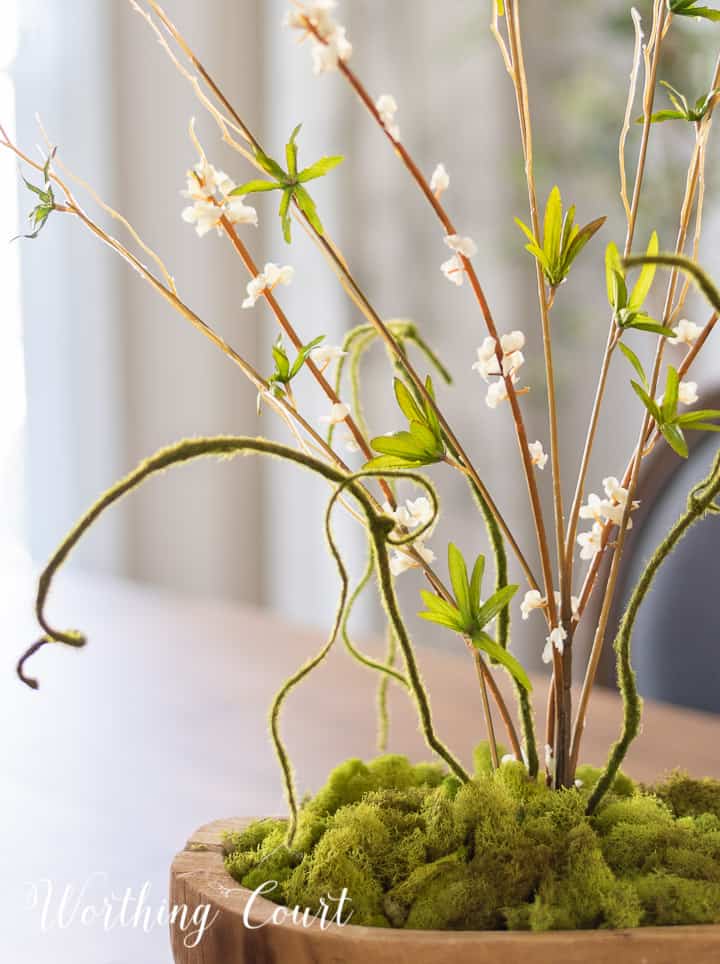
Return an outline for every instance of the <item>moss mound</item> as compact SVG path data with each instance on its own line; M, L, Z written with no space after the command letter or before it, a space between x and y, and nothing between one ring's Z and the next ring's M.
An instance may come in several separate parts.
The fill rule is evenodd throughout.
M551 792L540 782L530 781L522 764L506 763L493 773L486 752L478 749L474 781L464 786L436 765L412 765L402 756L383 756L368 764L349 759L332 773L324 789L303 804L293 849L285 846L286 820L265 820L225 839L226 868L239 883L252 890L274 880L275 891L262 893L279 903L320 912L325 897L347 891L353 924L395 928L536 930L608 928L720 922L720 781L695 781L678 773L656 788L640 788L622 774L593 818L585 817L586 800L600 772L589 767L580 767L578 789Z

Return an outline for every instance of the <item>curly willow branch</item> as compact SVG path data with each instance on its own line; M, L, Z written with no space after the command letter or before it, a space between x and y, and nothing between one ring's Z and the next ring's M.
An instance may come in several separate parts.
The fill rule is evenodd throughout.
M639 732L642 710L642 701L638 693L635 674L631 661L631 643L633 630L637 615L658 571L690 528L705 515L719 511L714 501L720 493L720 449L715 457L711 471L707 478L693 488L689 494L686 511L675 524L653 555L633 592L613 646L617 654L618 681L624 705L624 722L620 739L613 745L607 765L588 802L587 813L592 814L612 785L630 745Z
M360 324L347 333L341 348L345 354L338 361L334 387L337 395L341 396L342 380L346 365L346 358L349 358L349 372L353 410L359 425L366 436L371 435L364 416L360 393L360 363L365 353L379 337L377 330L372 324ZM406 342L413 343L447 384L452 384L452 376L436 354L422 337L414 323L410 321L389 321L386 326L397 340L399 347L404 351ZM332 440L335 426L331 426L328 435L328 444L332 444Z
M690 276L715 310L720 312L720 292L715 286L708 275L691 259L681 255L665 254L654 255L642 255L634 256L623 259L623 263L626 268L630 268L647 264L654 264L665 267L678 269Z
M436 752L461 779L468 780L467 774L434 732L428 699L414 656L412 645L401 618L390 571L387 544L403 545L413 537L391 540L393 520L375 511L371 498L359 482L360 478L380 474L368 472L350 476L336 468L305 453L265 439L236 436L216 436L182 441L159 451L105 492L79 521L63 541L40 576L35 608L38 621L46 635L30 647L18 663L18 676L35 690L39 683L27 676L24 669L27 659L45 645L54 642L76 647L85 646L86 638L76 630L62 631L52 628L45 616L45 608L54 577L84 534L107 509L151 477L175 466L203 457L231 458L241 454L260 454L293 462L321 476L336 487L327 509L326 524L329 544L341 577L342 590L332 632L322 649L285 683L274 702L271 713L273 739L283 773L291 814L289 840L293 836L297 818L297 806L290 763L278 732L279 708L290 690L326 657L335 640L347 600L347 574L332 536L329 521L332 508L347 488L363 509L371 541L381 595L404 653L409 679L420 717L421 727L429 747ZM420 476L397 472L427 489L433 503L433 517L438 513L437 497L431 485Z

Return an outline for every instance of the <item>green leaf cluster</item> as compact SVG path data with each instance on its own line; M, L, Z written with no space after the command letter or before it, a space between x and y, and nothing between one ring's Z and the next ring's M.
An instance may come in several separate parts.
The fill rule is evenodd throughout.
M708 113L715 98L719 92L717 88L698 98L692 107L685 96L666 81L660 81L661 85L667 89L669 98L675 109L666 109L653 113L650 119L651 123L660 123L672 120L683 120L688 122L697 123L703 120ZM639 125L644 122L644 117L640 116L636 121Z
M643 305L650 291L656 272L655 263L645 263L630 294L628 292L625 273L618 247L611 241L606 250L606 280L608 301L613 310L616 323L623 330L634 329L653 333L667 337L673 337L673 331L648 315L643 309ZM658 254L659 244L657 233L653 232L647 250L647 257L653 257Z
M556 185L551 192L546 205L542 239L536 238L531 229L519 219L515 218L517 224L529 240L526 249L538 262L549 285L553 288L558 287L567 277L573 263L588 242L605 223L606 217L598 218L581 228L575 224L575 208L574 204L564 213L560 190Z
M19 236L28 239L36 239L45 225L50 214L56 207L54 194L49 175L50 165L55 151L51 151L43 168L43 187L36 186L23 177L25 185L38 199L38 203L29 214L28 218L32 226L32 233Z
M677 16L694 17L711 21L720 22L720 11L706 6L699 6L700 0L667 0L668 11Z
M520 686L530 693L532 686L527 674L519 661L485 631L485 627L505 609L518 590L518 585L508 585L498 590L485 603L481 602L481 591L486 559L481 554L477 559L469 578L466 563L460 550L450 542L448 549L448 567L456 604L450 603L428 591L420 591L427 609L419 613L420 618L446 627L470 639L475 647L486 654L495 662L503 665Z
M272 354L275 364L275 369L268 380L274 395L285 395L285 386L288 386L300 371L304 365L311 352L323 342L325 336L321 335L302 347L291 364L282 341L282 336L278 336L272 347Z
M291 231L290 205L294 201L312 226L321 236L325 231L318 215L315 203L303 186L306 182L317 179L327 174L345 160L342 156L334 156L324 157L303 170L298 171L298 154L297 137L303 125L298 125L294 130L286 146L286 158L287 170L257 147L255 151L256 162L275 180L252 180L240 185L231 192L231 196L243 196L254 193L280 191L281 197L279 212L285 241L289 244L292 240Z
M408 420L408 430L374 438L370 442L372 449L381 454L366 464L365 468L372 471L389 469L414 468L441 462L445 456L445 445L441 427L432 404L426 399L416 400L409 388L397 377L394 381L395 395L399 408ZM434 400L434 391L431 378L428 374L425 384L428 393Z
M665 390L662 399L656 400L650 397L650 386L641 362L635 353L622 343L619 348L638 374L641 382L631 381L632 387L656 423L659 430L672 449L683 458L687 458L690 450L683 430L720 432L720 426L712 420L720 420L720 410L697 410L683 414L678 413L680 377L673 365L668 367Z

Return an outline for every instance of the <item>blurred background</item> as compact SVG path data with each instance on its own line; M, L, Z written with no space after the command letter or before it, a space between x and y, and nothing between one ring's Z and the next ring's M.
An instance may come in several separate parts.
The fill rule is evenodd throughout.
M254 391L219 353L74 222L56 215L36 241L0 245L0 501L0 546L4 591L30 599L33 572L76 518L106 486L155 449L190 434L244 433L286 437L272 413L256 416ZM309 49L281 26L285 0L166 0L167 10L248 123L275 155L299 121L301 161L341 152L348 160L314 192L324 221L383 318L412 318L457 377L454 386L440 391L442 404L530 556L535 557L509 410L486 408L484 386L469 367L486 332L469 290L449 286L438 269L447 254L438 225L386 142L337 74L312 77ZM269 373L274 321L266 306L241 312L247 277L226 242L212 234L201 240L180 218L185 171L196 159L186 131L193 115L210 160L240 182L250 176L244 162L221 144L215 128L129 3L84 0L0 0L0 119L29 152L39 140L37 111L64 161L125 215L168 265L184 300L262 371ZM520 327L529 336L526 410L530 436L548 442L534 270L512 216L526 217L527 205L514 102L498 51L488 31L488 4L471 0L357 0L339 6L355 49L352 64L374 96L394 94L403 141L427 175L442 160L453 178L446 205L462 230L479 243L477 265L501 332ZM270 607L297 624L326 626L334 609L337 581L320 526L327 491L287 468L243 460L230 466L193 465L153 483L109 514L83 542L74 560L81 567L176 591ZM618 187L617 137L625 108L634 37L625 1L526 4L526 41L535 125L538 188L542 201L556 182L582 222L607 214L609 221L559 295L553 317L566 499L570 500L608 322L603 263L605 244L626 234ZM719 626L702 608L697 573L717 574L718 529L709 522L701 553L693 550L653 597L638 635L641 684L647 694L719 710L715 643ZM294 265L297 277L279 298L305 341L323 333L332 344L361 320L302 231L286 249L270 196L257 199L261 228L243 230L256 260ZM676 122L655 128L637 237L642 246L655 228L665 249L673 245L693 135L691 126ZM621 359L616 364L588 488L599 492L606 475L621 476L636 438L641 414ZM718 46L716 30L687 21L672 33L660 75L694 98L707 91ZM461 479L433 472L445 500L441 523L431 542L442 564L449 538L469 554L488 550L484 530ZM377 347L365 361L367 417L378 435L398 428L386 358ZM31 202L7 153L0 155L0 238L18 234ZM704 670L707 690L679 683L684 672L661 655L678 650L667 620L679 599L699 616L682 627L684 654ZM714 449L711 444L678 476L668 467L661 524L675 517ZM712 145L701 261L717 275L720 268L716 163ZM544 641L539 620L515 624L514 647L536 669ZM704 402L718 389L718 341L712 340L695 373ZM313 421L326 411L325 399L307 377L297 394ZM382 617L369 599L357 610L360 631L381 629ZM363 544L349 525L342 536L354 569L362 567ZM410 615L418 608L418 575L402 577L403 604ZM420 642L446 648L452 640L412 621ZM650 553L660 534L649 524L636 558ZM701 325L709 312L691 297L686 315ZM628 175L633 174L640 129L631 130ZM653 349L649 336L631 340L644 361ZM651 3L637 3L649 27ZM540 481L549 498L549 469Z

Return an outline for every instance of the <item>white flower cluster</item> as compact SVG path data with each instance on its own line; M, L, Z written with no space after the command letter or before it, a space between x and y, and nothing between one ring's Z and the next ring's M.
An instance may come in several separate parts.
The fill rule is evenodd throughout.
M486 400L488 407L495 409L500 403L508 398L505 377L509 376L514 384L518 379L518 373L525 361L522 350L525 345L525 337L522 331L514 331L500 337L501 365L498 360L498 346L495 339L488 336L477 350L478 360L471 366L488 383L491 377L498 379L489 384ZM541 443L537 442L529 446L534 463L544 468L547 458L544 454Z
M383 125L387 132L394 141L400 142L400 131L398 126L395 122L395 116L398 110L398 106L394 97L389 94L383 94L378 99L375 105Z
M329 426L338 425L346 420L350 414L350 407L343 402L333 403L329 415L320 416L320 422Z
M400 505L395 509L386 501L383 506L384 513L394 519L396 523L395 535L427 525L432 520L433 510L430 500L426 497L420 497L415 500L406 500L405 505ZM408 547L397 547L390 561L391 572L395 577L410 569L417 567L417 563L408 552ZM432 564L436 557L434 552L425 545L423 537L412 542L412 547L428 565Z
M187 189L180 194L193 202L182 211L182 218L186 223L194 224L198 235L202 237L216 227L218 234L222 233L220 222L223 216L233 224L243 223L257 226L258 220L257 211L244 203L244 196L229 196L236 186L229 176L215 168L205 160L201 160L187 175Z
M280 267L273 263L267 263L263 271L250 281L247 286L247 296L242 304L242 308L246 309L254 307L261 295L266 291L271 291L279 284L287 286L292 282L294 275L294 268L290 266Z
M545 451L541 441L536 441L532 443L529 443L528 447L531 458L531 462L541 470L544 470L548 462L549 456Z
M321 344L310 352L310 357L315 364L323 371L332 363L349 354L338 346Z
M462 257L469 259L475 256L478 250L476 243L470 238L457 235L449 235L444 238L445 244L456 253L447 261L441 265L441 270L449 282L462 287L465 271Z
M696 324L685 319L681 319L673 329L675 337L668 340L671 345L676 345L685 344L691 347L702 333L702 328Z
M336 0L313 0L286 14L284 25L310 33L314 40L312 51L313 72L317 75L337 70L339 62L349 60L352 54L352 45L347 39L345 27L337 24L331 13L337 6Z
M602 499L592 492L589 496L587 504L580 508L580 517L584 519L593 519L593 526L589 532L582 533L576 538L581 548L580 558L584 560L591 560L602 548L602 538L605 524L621 525L629 495L628 490L621 485L615 477L607 477L603 482L606 498ZM628 529L632 527L632 520L628 520ZM639 503L633 503L632 508L636 508Z

